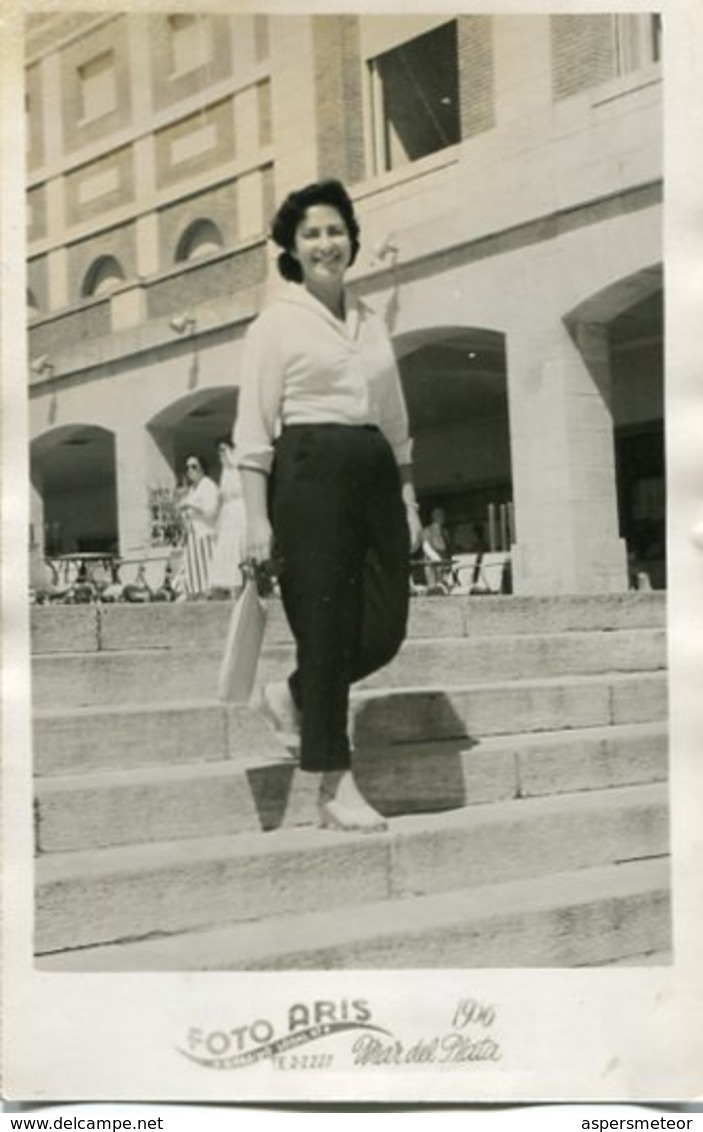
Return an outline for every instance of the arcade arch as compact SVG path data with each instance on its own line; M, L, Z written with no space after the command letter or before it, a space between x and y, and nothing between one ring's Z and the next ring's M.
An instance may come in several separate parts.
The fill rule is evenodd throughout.
M33 493L32 516L36 542L42 545L46 556L74 553L103 552L117 552L119 542L117 500L117 484L114 433L101 427L82 424L73 424L55 428L36 437L30 445L30 470Z
M503 334L487 329L448 326L410 332L398 337L394 342L409 413L411 430L414 440L414 474L424 520L435 505L444 508L455 551L475 550L482 540L496 549L510 549L512 516L512 480L505 343Z
M177 480L181 475L186 456L190 453L196 454L206 461L212 474L217 478L217 442L219 437L231 434L237 407L237 391L235 387L203 389L179 399L162 410L148 422L148 430Z
M566 319L574 339L579 342L579 327L600 327L607 352L606 380L591 366L594 378L609 406L613 427L619 531L627 546L631 577L645 574L654 588L664 588L666 584L666 485L664 419L664 353L663 274L660 265L654 265L621 279L582 302Z

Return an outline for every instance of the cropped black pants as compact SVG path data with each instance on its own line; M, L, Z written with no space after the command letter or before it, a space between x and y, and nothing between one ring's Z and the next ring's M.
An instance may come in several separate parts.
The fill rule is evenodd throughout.
M270 509L277 555L282 559L279 577L283 605L297 646L297 667L289 679L290 690L302 716L301 739L301 768L310 772L349 768L348 710L350 685L388 663L397 652L406 634L409 597L409 532L397 465L387 440L376 427L322 424L286 426L276 444L271 479Z

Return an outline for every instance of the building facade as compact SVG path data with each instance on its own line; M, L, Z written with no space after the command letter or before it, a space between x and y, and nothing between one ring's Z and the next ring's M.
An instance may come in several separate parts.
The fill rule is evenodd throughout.
M33 536L47 554L115 550L128 559L164 552L154 499L171 490L188 451L214 460L217 437L230 431L236 415L242 338L250 321L280 284L266 230L277 202L289 189L326 175L346 182L359 210L363 241L352 284L388 321L409 403L419 499L445 507L457 549L470 549L478 527L496 544L510 544L515 593L613 592L627 588L633 562L646 568L654 585L664 585L663 200L662 83L658 19L645 14L407 16L120 13L40 14L27 21L29 383Z

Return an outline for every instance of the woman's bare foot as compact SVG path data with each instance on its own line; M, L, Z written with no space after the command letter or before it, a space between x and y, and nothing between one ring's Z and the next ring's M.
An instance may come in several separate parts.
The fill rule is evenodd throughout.
M343 831L379 832L388 828L385 819L370 806L360 793L350 770L325 772L321 775L318 800L321 827Z
M299 747L301 722L300 713L294 701L287 682L268 683L262 688L257 706L258 711L262 714L273 727L280 739L291 752Z

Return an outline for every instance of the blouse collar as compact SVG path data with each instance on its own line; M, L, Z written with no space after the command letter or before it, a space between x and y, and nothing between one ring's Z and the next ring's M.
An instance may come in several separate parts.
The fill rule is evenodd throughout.
M360 324L364 308L362 302L345 289L344 293L346 313L344 321L336 318L326 305L309 291L301 283L289 282L281 297L283 301L287 301L313 311L338 331L351 338L355 338L358 334Z

